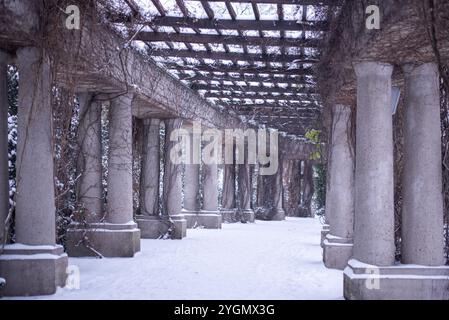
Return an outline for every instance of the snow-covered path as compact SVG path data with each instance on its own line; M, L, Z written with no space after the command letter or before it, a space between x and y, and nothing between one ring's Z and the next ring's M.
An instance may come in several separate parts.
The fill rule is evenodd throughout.
M188 230L187 238L180 241L172 240L142 240L141 251L132 259L115 259L71 258L68 264L77 266L80 271L80 289L75 290L61 289L53 296L37 298L54 299L342 299L342 271L325 269L322 262L321 249L319 245L321 225L317 219L289 218L285 221L277 222L258 221L254 224L224 224L222 230L210 230L200 229Z

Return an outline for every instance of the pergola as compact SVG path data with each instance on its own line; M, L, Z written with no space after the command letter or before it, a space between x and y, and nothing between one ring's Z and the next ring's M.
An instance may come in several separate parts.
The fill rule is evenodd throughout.
M315 65L319 60L322 40L329 29L329 16L335 9L329 10L329 6L338 6L341 1L329 0L204 0L199 1L185 0L116 0L108 11L108 18L117 27L128 31L134 46L144 50L161 66L210 102L242 117L247 121L254 121L293 135L302 136L310 129L319 127L319 120L322 114L321 97L317 94Z

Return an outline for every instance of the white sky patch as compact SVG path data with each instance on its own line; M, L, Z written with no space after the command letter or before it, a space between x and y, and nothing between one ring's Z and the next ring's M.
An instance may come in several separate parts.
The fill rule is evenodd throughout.
M223 65L229 66L233 64L233 62L229 60L219 60L219 62Z
M281 52L281 51L280 47L276 46L267 46L266 49L268 54L280 54Z
M219 30L221 31L223 35L231 35L238 36L238 32L237 30L221 29Z
M193 29L184 27L180 27L179 29L181 33L190 34L194 34L196 33Z
M300 38L302 36L302 32L300 31L285 31L285 37L288 38Z
M214 35L218 35L219 33L214 29L199 29L202 35L203 34Z
M320 31L306 31L305 35L306 37L306 39L320 39L324 36L324 32Z
M190 44L195 51L206 51L206 49L204 45L202 44L196 43L192 43Z
M283 6L284 20L293 20L293 21L297 20L301 20L302 14L302 6L298 5L286 5L284 4Z
M239 45L228 45L229 51L235 53L243 53L243 47Z
M312 6L308 6L307 16L307 20L312 21L322 21L326 20L327 11L329 11L324 7L320 7L320 9L316 9L316 8Z
M208 18L207 14L206 13L201 4L201 2L197 1L184 1L184 3L191 16L198 19L204 18Z
M151 45L152 48L161 49L169 49L169 47L166 43L162 42L152 42Z
M215 18L220 19L231 19L231 18L224 2L209 2L209 4L211 8L214 12L215 16Z
M234 3L230 4L232 5L237 16L237 20L254 20L255 18L252 8L251 4L249 3L240 3L236 2L238 3Z
M166 26L159 26L161 27L156 27L156 29L160 32L175 33L175 31L172 27Z
M259 36L259 31L255 30L242 30L243 37L244 36Z
M258 54L262 53L262 48L261 50L260 46L247 46L248 52L254 54Z
M160 0L161 3L164 8L169 15L169 16L173 16L182 17L183 15L183 14L180 9L177 5L175 0Z
M247 61L239 61L236 63L240 66L250 66L250 63Z
M263 36L267 37L271 37L280 38L281 34L280 35L280 31L270 30L263 30L262 32Z
M153 4L152 1L146 0L134 0L137 5L139 6L140 10L140 12L146 16L146 17L150 16L154 16L159 14L159 13L157 9Z
M210 43L209 46L212 50L212 51L217 52L225 52L224 46L222 44Z
M257 4L259 10L260 16L260 20L278 20L277 7L277 5L275 4Z
M179 50L186 50L187 48L185 44L181 42L172 42L172 46L173 44L174 49Z

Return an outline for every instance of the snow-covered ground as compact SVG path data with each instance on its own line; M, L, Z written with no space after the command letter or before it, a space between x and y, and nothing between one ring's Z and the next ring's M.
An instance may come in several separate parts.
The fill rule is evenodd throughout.
M80 288L71 290L59 288L56 295L30 298L51 299L342 299L342 271L325 269L322 260L322 250L319 245L321 224L317 219L289 218L285 221L277 222L258 221L254 224L224 224L222 230L210 230L200 229L188 230L188 237L182 240L142 240L141 251L134 258L112 259L70 258L69 263L78 267L80 274Z

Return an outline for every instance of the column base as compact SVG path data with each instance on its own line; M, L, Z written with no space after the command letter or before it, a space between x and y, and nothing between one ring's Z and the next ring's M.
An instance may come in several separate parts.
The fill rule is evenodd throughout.
M330 230L330 226L328 224L324 224L321 231L321 237L320 246L323 247L324 245L324 241L327 235L328 233L329 235Z
M247 209L243 210L241 214L242 214L241 221L244 222L254 223L255 221L255 213L253 209Z
M169 235L170 228L171 224L168 219L164 219L159 216L140 215L136 217L136 221L141 233L141 239L162 239Z
M0 296L23 296L50 295L55 293L58 287L64 287L66 282L67 275L68 259L67 254L65 254L62 246L56 245L33 246L20 244L13 244L4 246L4 250L0 258L0 277L5 279L5 284L0 289Z
M256 208L256 219L260 220L269 221L280 221L285 220L285 211L282 209L274 208L270 208L258 207L260 208Z
M169 231L170 238L173 239L179 240L185 238L187 234L187 221L184 215L182 214L178 214L180 215L172 215L171 214L170 219L173 224L173 229Z
M67 238L66 247L68 255L74 257L94 256L113 257L133 257L135 253L140 251L140 237L141 235L136 223L132 222L127 224L93 223L87 225L78 223L72 223L67 230Z
M356 300L442 300L449 300L449 266L437 266L437 267L413 265L397 265L385 267L379 267L363 263L355 259L351 259L344 271L344 295L345 299Z
M285 211L282 209L277 209L277 208L273 210L273 215L270 220L275 221L280 221L285 220Z
M238 210L236 209L223 209L220 211L222 218L222 222L225 223L235 223L240 221L240 218L238 214Z
M202 227L208 229L221 229L222 222L222 218L221 214L217 211L201 211L198 213L183 213L187 221L187 228L191 228Z
M353 251L353 240L339 237L327 234L323 244L323 262L327 268L338 269L343 270L347 266L348 262L352 257Z

